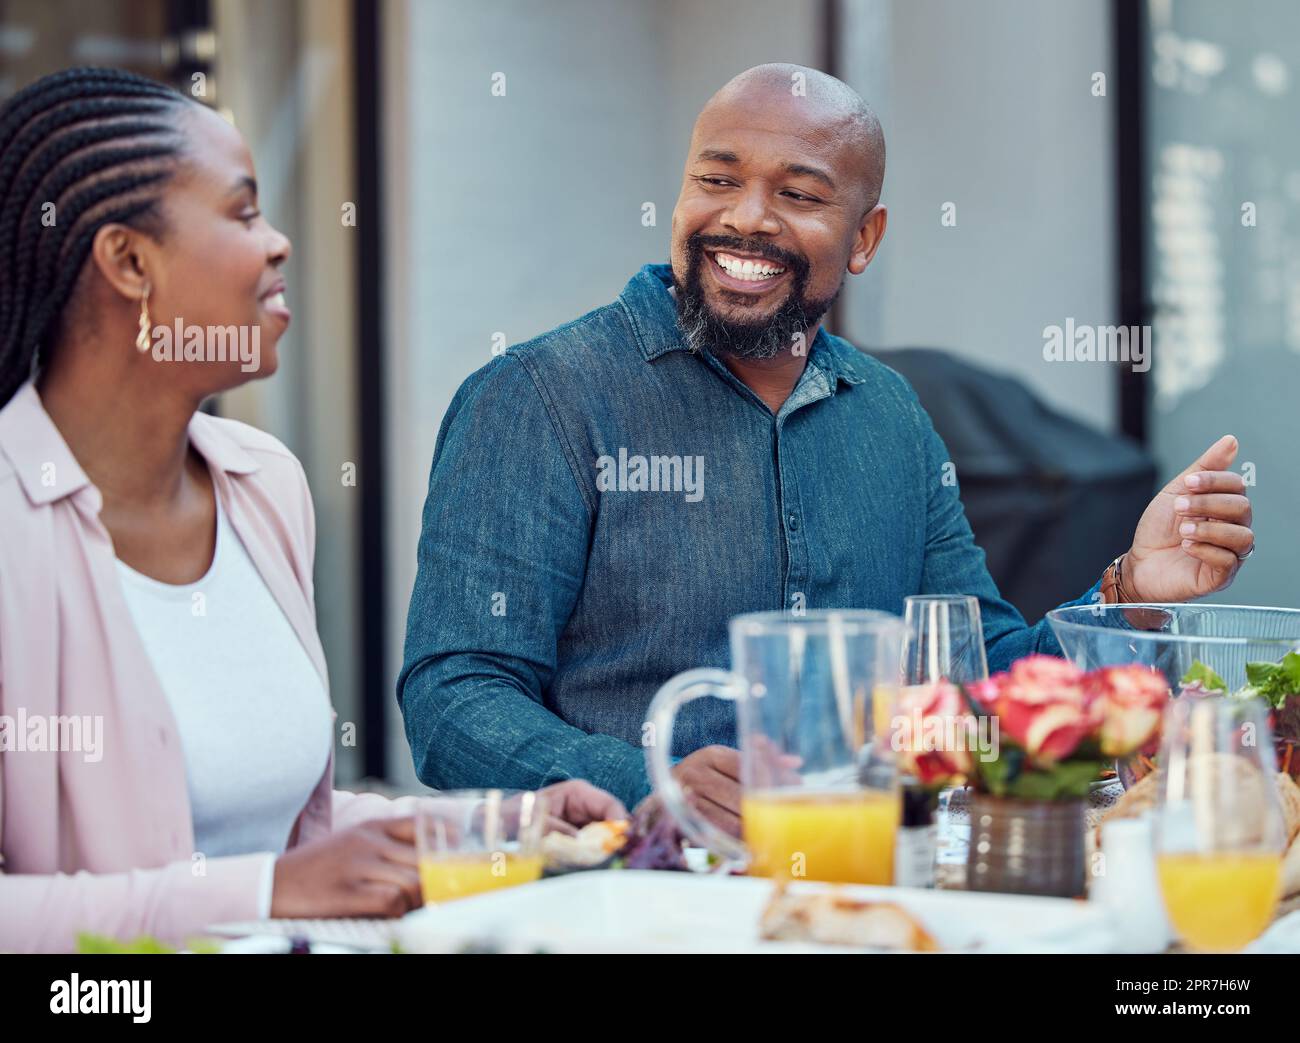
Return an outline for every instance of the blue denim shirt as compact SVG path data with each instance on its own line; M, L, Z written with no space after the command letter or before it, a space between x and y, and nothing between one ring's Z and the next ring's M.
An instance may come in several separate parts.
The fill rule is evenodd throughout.
M961 593L979 597L991 671L1033 651L1061 653L1045 622L1030 627L997 590L966 520L944 446L905 379L840 338L819 331L797 386L776 415L714 356L691 352L678 331L668 265L648 265L634 276L616 301L497 357L464 381L443 419L434 454L397 693L418 775L430 787L537 787L568 778L587 778L632 805L649 792L641 740L646 708L661 683L686 668L728 665L727 621L738 613L786 608L871 608L900 614L906 594ZM674 732L675 757L709 744L734 742L734 706L705 698L684 707ZM666 457L640 487L638 458Z

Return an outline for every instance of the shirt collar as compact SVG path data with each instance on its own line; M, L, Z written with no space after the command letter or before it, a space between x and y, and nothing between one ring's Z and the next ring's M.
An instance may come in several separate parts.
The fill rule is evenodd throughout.
M29 379L0 411L0 451L8 458L29 501L37 506L53 502L93 486L43 405L33 383ZM212 469L228 473L245 474L258 470L259 465L230 435L205 414L197 413L191 420L188 431L192 443Z
M649 363L669 352L691 350L678 326L675 302L668 291L672 283L671 264L646 264L627 283L619 298L644 358ZM857 350L826 333L825 328L820 328L810 348L809 360L832 377L832 387L841 380L851 385L861 383L864 378L856 372L852 362L841 352L846 351L856 354Z
M224 425L211 416L197 411L191 419L188 429L190 441L213 469L230 474L248 474L259 470L260 464L230 433L228 425Z

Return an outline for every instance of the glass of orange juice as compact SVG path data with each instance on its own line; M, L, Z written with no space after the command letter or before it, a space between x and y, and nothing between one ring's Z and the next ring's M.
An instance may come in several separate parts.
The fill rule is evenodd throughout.
M415 816L416 847L423 900L428 906L496 889L532 882L540 878L542 871L541 841L546 828L548 809L545 795L534 791L487 790L445 791L425 802Z
M1172 702L1166 712L1160 764L1159 797L1155 818L1158 879L1170 922L1189 949L1228 953L1242 948L1261 934L1273 917L1278 902L1285 828L1274 780L1275 763L1266 705L1259 699L1184 696Z
M703 669L688 671L665 683L652 701L644 734L649 773L664 806L691 840L752 874L775 878L887 885L893 883L894 849L902 805L888 735L878 730L879 702L888 710L901 677L902 619L879 611L833 611L768 612L739 615L730 622L731 670ZM674 745L674 723L678 709L707 695L735 702L737 744L740 751L742 839L734 838L711 824L672 775L672 758L691 751Z

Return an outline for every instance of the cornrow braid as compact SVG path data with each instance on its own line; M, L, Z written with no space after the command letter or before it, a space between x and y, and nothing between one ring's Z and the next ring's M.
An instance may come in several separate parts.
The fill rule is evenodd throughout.
M33 373L46 362L62 316L100 227L117 222L157 236L163 232L160 198L183 146L174 108L193 103L174 89L125 71L101 68L74 68L39 79L0 105L0 301L0 406L4 405Z

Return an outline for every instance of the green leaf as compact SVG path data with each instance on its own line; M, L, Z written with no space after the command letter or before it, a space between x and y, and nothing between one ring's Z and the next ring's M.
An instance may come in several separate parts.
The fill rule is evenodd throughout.
M1248 684L1257 686L1267 682L1271 679L1275 664L1259 661L1247 662L1245 672Z
M1300 654L1288 652L1279 663L1256 662L1246 663L1246 674L1248 685L1254 695L1261 697L1276 709L1281 709L1290 696L1300 694Z
M1288 677L1292 686L1290 694L1300 694L1300 652L1288 652L1281 661L1281 665Z
M173 954L176 950L153 937L141 936L129 942L84 932L77 935L77 952L84 954Z
M1024 757L1024 751L1003 741L998 758L988 761L977 761L976 769L982 780L986 791L996 796L1007 796L1009 788L1019 774Z
M1021 774L1009 788L1008 795L1026 799L1043 800L1058 800L1087 796L1090 784L1098 778L1104 762L1093 760L1066 760L1047 768L1036 767Z
M1199 683L1208 690L1228 692L1228 685L1219 674L1203 662L1196 660L1182 678L1180 684L1185 685L1193 683Z

